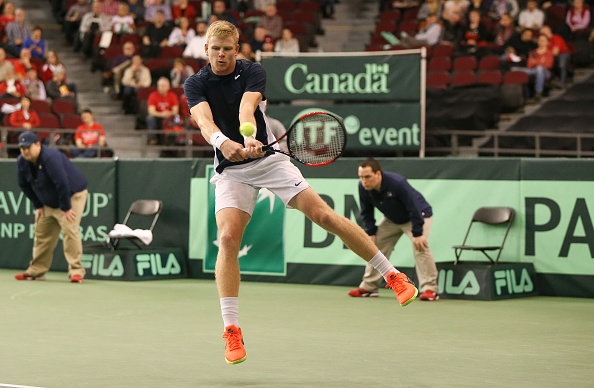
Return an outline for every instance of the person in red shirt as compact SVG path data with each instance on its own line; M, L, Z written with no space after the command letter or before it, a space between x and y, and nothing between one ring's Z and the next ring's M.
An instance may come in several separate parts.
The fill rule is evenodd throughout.
M538 47L534 50L530 52L527 63L527 68L516 67L511 69L525 72L531 76L535 76L535 94L534 96L537 101L541 99L545 81L550 78L551 74L550 70L552 69L554 61L554 57L551 49L549 49L549 40L547 36L541 34L538 39Z
M170 90L170 81L165 77L161 77L157 82L157 91L152 92L149 96L147 101L148 113L146 120L148 129L151 130L162 129L163 121L168 118L175 116L179 114L179 101L177 95ZM157 135L149 135L149 144L154 145L158 143Z
M73 156L87 158L97 156L97 146L102 148L106 146L104 127L94 122L94 117L92 111L89 109L84 109L81 114L81 118L84 124L77 126L74 138L77 147L72 152Z
M26 129L24 130L29 130L36 127L39 127L41 123L39 118L36 112L30 109L31 105L31 101L29 97L25 96L21 96L21 109L16 111L11 114L9 119L11 127L16 127Z
M13 3L9 2L8 1L5 5L3 14L0 17L0 36L4 38L6 25L16 20L15 11L15 7Z
M31 63L31 50L27 48L23 48L20 52L19 60L13 61L13 65L18 79L21 81L25 80L27 78L26 74L28 68L33 68L38 71L36 64Z
M193 6L189 4L188 0L179 0L176 5L173 6L172 11L172 17L173 21L177 22L180 17L185 17L192 22L196 17L196 10Z
M9 69L6 73L6 77L0 84L0 98L20 98L28 94L25 87L17 78L14 69Z
M556 66L559 68L560 74L560 87L563 88L565 87L567 72L567 68L570 58L570 51L564 39L560 35L554 34L549 26L546 25L540 28L540 35L545 35L549 40L548 45L553 54Z

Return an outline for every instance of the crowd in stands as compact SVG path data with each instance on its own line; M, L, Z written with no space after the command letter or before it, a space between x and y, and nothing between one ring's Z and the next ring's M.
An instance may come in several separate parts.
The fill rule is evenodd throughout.
M590 6L582 0L565 1L511 0L427 0L420 2L413 0L382 0L381 13L367 50L376 51L427 46L429 56L427 84L429 88L442 89L451 86L463 86L481 84L522 83L526 89L526 96L538 101L549 87L565 88L573 68L592 64L594 35L592 31L593 21L590 15Z

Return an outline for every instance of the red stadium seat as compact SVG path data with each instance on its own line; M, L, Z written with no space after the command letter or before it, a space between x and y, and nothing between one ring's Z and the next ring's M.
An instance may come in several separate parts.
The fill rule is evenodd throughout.
M83 124L83 122L80 116L78 115L70 114L66 114L62 116L61 121L61 127L65 129L75 129L79 126Z
M296 2L289 0L277 0L276 5L277 9L285 11L290 13L294 11L297 7L297 6Z
M71 102L67 100L54 100L52 103L52 111L53 113L58 115L65 114L77 114L77 109L75 105Z
M315 22L315 19L313 14L311 12L307 11L295 10L297 11L294 11L291 17L291 21L302 23L312 24L312 26Z
M383 11L380 15L380 21L395 21L395 22L400 20L401 16L400 10L395 9L393 10L387 10Z
M137 99L139 102L144 100L148 99L148 97L152 92L157 90L157 88L152 86L148 87L139 89L137 95Z
M429 61L427 69L429 71L449 71L451 68L451 59L448 57L434 57Z
M404 32L411 36L415 35L418 29L418 24L416 20L403 20L399 25L397 30L399 33Z
M510 71L505 74L505 75L503 79L503 84L519 84L524 85L528 84L529 80L529 78L527 74L521 71Z
M486 56L482 58L479 62L478 66L478 70L499 70L500 68L500 60L499 56L493 55L491 56Z
M442 56L447 57L451 57L455 51L455 47L452 45L440 44L433 47L432 56L435 57L440 57Z
M476 83L476 77L473 71L461 71L453 74L451 80L451 86L467 86L472 85Z
M178 58L182 56L184 50L182 47L176 46L164 46L166 47L162 47L159 54L159 58L172 59Z
M382 21L375 25L375 34L377 35L382 34L380 33L384 31L388 32L395 33L397 28L397 25L395 21Z
M477 67L477 61L475 57L473 56L465 56L461 57L455 58L452 69L454 71L460 71L469 70L474 71Z
M488 70L490 71L485 71L480 74L477 80L478 85L479 84L490 85L500 85L502 82L503 77L502 76L501 72L498 70Z
M31 109L37 113L50 113L52 112L50 104L46 101L42 100L32 100L31 103Z
M103 58L106 59L111 59L115 58L123 53L123 50L122 45L117 44L119 45L113 45L105 49L105 51L103 54Z
M450 81L450 77L448 72L444 71L433 72L428 74L427 79L427 88L434 89L446 89Z
M306 0L302 0L304 1L299 2L298 9L302 11L305 11L313 13L318 13L320 10L320 3L316 1Z
M402 20L415 20L417 19L418 9L419 8L408 8L402 15Z
M120 36L120 44L122 45L127 42L132 42L135 46L139 46L140 44L140 38L138 35L134 34L124 34Z
M265 13L259 10L249 10L244 13L244 19L242 20L245 20L251 17L260 17L265 15ZM278 8L278 3L277 5L277 10Z
M61 128L61 126L58 118L55 114L49 113L39 113L38 115L40 119L41 124L40 125L41 128L48 129L57 129Z

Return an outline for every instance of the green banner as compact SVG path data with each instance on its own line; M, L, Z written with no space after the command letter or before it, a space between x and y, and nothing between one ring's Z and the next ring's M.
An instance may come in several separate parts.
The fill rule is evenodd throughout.
M303 106L293 105L272 105L268 107L267 112L270 116L281 121L287 129L298 118L304 114L315 111L326 111L334 114L342 119L348 134L347 143L347 149L386 150L408 150L420 148L421 116L421 108L419 103L378 103L374 104L338 104L330 106L314 106L303 109Z
M270 191L266 189L261 189L258 195L257 202L250 222L244 234L239 253L239 263L242 274L286 275L286 268L283 245L284 239L283 233L284 227L284 203ZM208 239L203 270L207 272L214 272L218 252L219 238L214 210L215 206L215 185L211 184L208 187L208 202L209 206L208 219ZM214 170L211 165L208 176L212 177Z
M15 160L0 161L0 267L26 269L31 258L34 232L34 210L29 200L21 190L17 183L17 165ZM111 230L115 222L116 202L115 177L116 161L75 160L74 162L81 170L87 178L89 191L80 229L83 245L105 241L107 233ZM64 270L68 268L63 255L62 243L59 242L54 255L52 270Z
M357 100L376 101L418 101L420 97L420 64L421 58L419 54L384 56L314 57L281 57L263 58L262 63L267 73L267 98L274 102L301 99Z

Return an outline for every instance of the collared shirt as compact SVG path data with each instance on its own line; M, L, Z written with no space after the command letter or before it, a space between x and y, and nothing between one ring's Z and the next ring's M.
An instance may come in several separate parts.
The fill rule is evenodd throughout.
M433 216L432 209L420 192L414 189L408 182L404 176L393 172L382 172L382 183L379 191L373 190L365 190L360 181L359 184L360 212L363 219L364 229L368 235L374 236L377 232L377 228L374 213L374 207L381 211L388 219L397 224L412 223L412 233L414 237L423 235L424 218Z
M29 162L20 155L17 160L17 173L18 183L25 194L31 201L37 210L45 205L54 208L59 208L65 212L71 209L71 200L72 195L87 188L87 180L83 174L68 158L65 154L58 150L53 149L45 145L41 145L41 150L36 163Z
M6 28L6 34L9 42L13 43L19 39L24 42L26 39L31 37L31 29L25 23L21 24L19 22L15 21L8 24Z
M441 24L437 23L432 23L420 31L415 35L415 39L428 41L426 42L432 46L438 43L440 39L442 30Z

